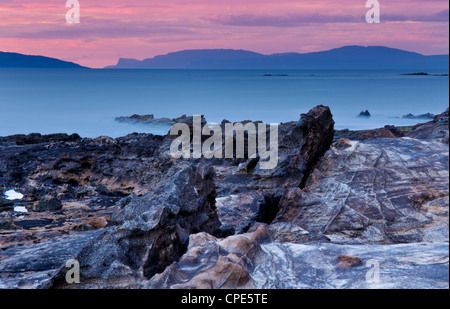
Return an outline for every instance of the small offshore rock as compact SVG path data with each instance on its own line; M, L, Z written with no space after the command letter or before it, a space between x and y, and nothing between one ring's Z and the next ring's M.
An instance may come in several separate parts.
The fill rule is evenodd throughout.
M371 117L371 115L369 111L367 110L365 111L361 111L359 115L361 117Z

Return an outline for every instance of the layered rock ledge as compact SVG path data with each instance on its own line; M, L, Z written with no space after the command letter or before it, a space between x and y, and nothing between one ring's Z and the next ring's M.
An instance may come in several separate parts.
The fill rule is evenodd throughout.
M115 139L104 137L88 139L60 134L48 136L36 134L0 137L0 284L0 288L448 288L448 251L449 163L448 140L448 110L431 121L406 130L390 127L369 132L335 132L331 111L326 106L318 106L295 121L279 125L279 165L273 170L261 170L258 158L175 160L169 156L169 147L174 137L134 134ZM81 283L69 284L65 281L66 261L76 259L80 265ZM24 194L24 199L12 201L2 197L9 188ZM192 126L192 117L184 117L183 121ZM27 212L13 211L18 206L25 208ZM378 266L378 275L369 272Z

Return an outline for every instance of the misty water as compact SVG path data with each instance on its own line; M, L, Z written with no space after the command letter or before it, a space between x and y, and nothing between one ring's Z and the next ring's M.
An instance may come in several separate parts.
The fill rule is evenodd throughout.
M153 114L157 117L178 117L184 114L189 116L203 114L209 122L256 120L272 123L298 120L301 114L320 104L330 106L338 129L366 129L383 127L388 124L406 126L428 121L401 119L406 114L442 113L449 105L449 76L410 76L401 74L417 72L413 69L406 71L361 71L217 70L112 70L68 69L0 69L0 136L33 133L77 133L84 137L108 136L115 137L123 136L133 132L144 132L158 134L166 134L170 126L155 126L119 123L113 119L119 116L128 116L134 114ZM373 117L361 118L356 116L363 110L369 110ZM429 71L429 73L449 73Z

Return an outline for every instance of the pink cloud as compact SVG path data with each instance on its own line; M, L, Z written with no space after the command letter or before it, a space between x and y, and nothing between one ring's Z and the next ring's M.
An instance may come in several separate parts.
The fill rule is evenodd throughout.
M81 24L68 26L65 22L65 0L2 0L0 4L0 50L43 55L74 61L93 67L100 67L115 63L119 57L142 59L183 49L208 48L225 48L246 49L263 53L316 51L348 45L384 45L429 54L448 54L448 1L436 0L427 1L413 0L381 0L382 23L377 25L365 24L365 1L357 0L334 1L330 0L307 1L291 0L192 0L188 1L174 0L162 1L148 0L79 0L81 7Z

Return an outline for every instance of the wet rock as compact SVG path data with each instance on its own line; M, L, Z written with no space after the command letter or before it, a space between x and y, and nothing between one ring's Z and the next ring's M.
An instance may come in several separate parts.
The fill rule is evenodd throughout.
M186 289L193 288L216 289L298 289L307 288L311 289L386 288L409 289L422 288L448 288L449 261L448 250L448 243L418 243L402 245L352 245L318 244L306 245L275 242L271 240L265 227L260 225L254 232L218 239L205 233L191 235L187 252L175 263L166 268L164 272L142 282L140 287L150 289ZM339 256L343 266L335 262Z

